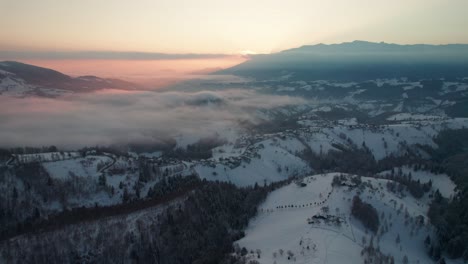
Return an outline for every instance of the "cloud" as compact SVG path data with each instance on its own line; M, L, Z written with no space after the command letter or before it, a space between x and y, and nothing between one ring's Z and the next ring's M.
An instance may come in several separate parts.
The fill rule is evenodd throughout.
M78 147L85 146L153 142L170 137L174 138L181 135L185 137L198 138L218 133L222 136L229 129L236 128L239 121L260 122L260 118L255 115L257 109L265 109L306 103L303 99L292 97L260 94L249 90L225 90L223 91L179 92L132 92L110 91L88 94L77 94L56 99L40 98L15 98L0 96L0 143L0 147L57 145L64 147Z
M160 53L148 52L128 52L106 51L78 51L74 52L70 51L69 52L51 51L4 51L0 51L0 59L5 60L34 60L38 59L51 60L60 60L64 59L71 60L78 59L107 60L181 60L204 59L217 59L231 57L236 55L222 54L199 54L195 53L179 54Z

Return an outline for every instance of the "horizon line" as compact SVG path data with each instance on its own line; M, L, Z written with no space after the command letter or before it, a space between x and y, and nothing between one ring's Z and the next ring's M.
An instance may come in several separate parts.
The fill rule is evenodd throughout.
M360 42L362 43L381 44L404 46L414 46L418 45L435 46L468 45L468 43L456 43L434 44L421 43L403 44L381 41L380 42L361 40L354 40L335 43L323 43L325 42L306 44L288 48L283 50L267 53L255 53L257 52L245 53L241 51L237 53L178 53L150 52L140 51L101 51L97 50L67 51L40 51L26 50L22 51L18 50L0 50L0 60L87 60L172 60L186 60L209 59L217 59L241 57L248 59L252 56L259 55L265 55L279 53L304 47L325 45L326 46L348 44Z

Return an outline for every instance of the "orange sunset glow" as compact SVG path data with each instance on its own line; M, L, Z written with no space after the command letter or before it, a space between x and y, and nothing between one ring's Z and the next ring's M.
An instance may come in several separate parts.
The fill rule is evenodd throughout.
M158 88L192 76L207 74L218 70L236 65L248 59L239 55L234 56L226 56L221 58L207 59L192 59L170 60L68 60L47 60L43 59L21 60L22 62L53 69L72 76L78 76L93 75L108 78L119 78L146 85L149 88Z
M362 39L378 42L382 40L399 43L427 43L440 44L450 42L468 42L468 34L460 34L460 28L467 28L464 10L468 10L468 2L463 0L443 1L434 0L394 1L374 1L370 0L342 1L295 0L287 4L282 1L229 1L143 0L135 4L125 0L79 1L46 0L42 1L10 0L0 0L0 60L16 60L54 69L72 75L94 75L106 77L118 77L134 81L157 84L163 79L181 78L194 73L208 72L238 64L246 60L242 55L266 54L306 44L333 43ZM139 54L136 58L120 52L143 52L149 55Z

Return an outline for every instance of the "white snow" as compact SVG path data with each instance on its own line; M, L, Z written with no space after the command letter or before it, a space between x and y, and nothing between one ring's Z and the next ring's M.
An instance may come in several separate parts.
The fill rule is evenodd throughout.
M442 93L440 94L446 94L451 92L455 92L464 91L468 90L468 84L464 83L452 82L444 82L442 88Z
M359 221L350 215L351 199L359 191L345 187L331 187L332 178L339 173L332 173L321 175L316 175L305 178L306 187L300 187L294 183L281 188L271 193L260 207L259 214L250 223L246 231L246 236L237 242L240 247L245 247L250 251L260 249L261 253L260 259L254 254L249 254L250 258L263 263L326 263L330 264L353 263L363 263L361 252L363 244L368 244L371 238L371 231L367 231ZM423 215L424 220L427 206L421 204L411 197L400 198L391 193L387 192L385 186L386 180L362 177L363 182L368 182L370 187L365 187L360 194L361 199L377 208L379 215L384 214L384 218L380 218L380 226L388 227L388 231L379 236L375 236L373 240L374 246L379 246L382 253L394 255L395 263L402 263L403 255L407 256L411 263L434 263L426 253L423 242L427 235L433 235L433 228L426 222L421 226L416 223L415 217ZM323 214L321 207L328 206L328 214L340 217L345 222L340 225L325 222L309 224L307 219L317 214ZM295 261L287 259L287 251L291 251L294 255ZM294 207L285 209L277 208L286 205L293 205ZM401 240L398 245L395 241L398 234ZM280 248L284 251L283 256L279 252ZM404 217L407 209L409 217ZM362 243L365 236L366 243Z
M301 175L310 172L310 168L306 162L290 152L293 150L291 145L289 150L276 143L272 140L266 140L254 145L255 152L248 155L244 154L239 157L241 161L239 166L232 168L230 166L214 161L209 161L195 165L194 170L203 178L211 180L218 180L231 182L239 186L253 185L255 183L263 185L265 182L269 183L286 179L290 176L298 174ZM300 148L300 144L295 142L296 146Z
M444 174L435 174L429 171L419 170L417 171L407 166L404 166L400 168L394 168L394 172L395 171L401 170L403 174L407 174L411 173L412 180L418 180L422 183L426 183L432 180L432 189L435 190L439 190L439 191L443 197L450 198L454 196L456 188L456 184L452 181L448 175ZM378 174L384 176L390 175L390 171L385 171Z
M329 106L325 106L312 110L312 112L328 112L332 111L332 108Z
M43 163L44 167L52 178L63 179L69 178L72 173L77 176L86 177L90 176L93 177L97 177L99 173L98 174L97 166L99 163L104 164L109 164L112 160L107 156L86 156L88 157L60 161Z
M0 73L5 73L6 77L0 79L0 96L22 97L30 95L34 95L39 93L43 95L52 96L57 96L69 93L74 93L71 91L57 89L49 87L41 87L30 84L23 80L8 72L4 71Z

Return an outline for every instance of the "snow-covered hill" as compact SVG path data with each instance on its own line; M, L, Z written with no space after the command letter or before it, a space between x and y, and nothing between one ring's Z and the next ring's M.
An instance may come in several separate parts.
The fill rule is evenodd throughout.
M363 181L355 187L343 186L332 186L333 177L344 175L347 179L359 176L337 173L329 173L310 176L303 179L302 184L292 183L275 191L269 195L264 203L260 205L258 216L251 221L246 231L246 236L237 242L240 248L245 247L250 253L246 256L261 263L338 263L367 263L363 260L382 254L381 259L391 256L395 261L385 263L404 263L405 255L409 263L435 263L428 255L424 241L428 236L431 240L434 236L434 229L429 222L426 214L428 207L427 200L418 200L407 194L401 196L387 190L386 185L389 180L365 177L358 177ZM362 200L377 209L380 220L380 226L376 234L369 230L357 219L351 213L352 200L355 195L359 195ZM363 249L372 245L374 249L374 254L363 253ZM434 182L433 189L437 188L438 183ZM446 178L444 174L438 176Z
M203 178L211 180L217 180L231 182L239 186L245 186L249 185L269 183L283 180L293 176L303 175L310 172L310 168L307 162L298 157L295 153L277 144L277 140L273 138L254 144L248 148L236 157L229 153L226 160L222 157L217 160L213 160L199 163L194 166L194 170Z
M440 119L429 121L405 122L383 125L371 125L349 122L324 122L320 120L300 120L301 127L295 130L267 134L244 136L237 139L237 143L229 141L213 150L213 158L206 160L192 162L191 167L203 178L213 180L228 181L240 186L269 183L286 179L293 176L304 176L313 170L309 165L310 160L304 159L300 154L305 150L309 149L317 155L323 155L330 151L340 151L344 149L358 149L367 148L377 161L391 156L395 157L404 156L409 151L419 152L423 156L427 154L415 145L423 145L437 147L433 140L438 133L445 129L457 129L468 126L468 119L464 118L456 119Z
M30 95L42 95L50 97L53 97L69 93L71 92L69 91L59 89L49 88L45 88L32 84L28 83L24 80L18 77L13 74L6 71L0 70L0 95L4 95L16 97L22 97Z
M139 85L116 79L106 79L93 76L82 76L75 78L69 76L53 70L13 61L4 61L0 63L0 95L6 95L16 97L36 96L49 97L57 97L66 94L84 92L90 92L106 88L131 90L140 89Z

